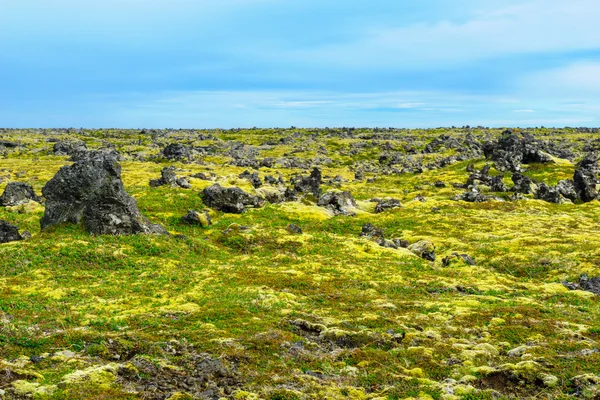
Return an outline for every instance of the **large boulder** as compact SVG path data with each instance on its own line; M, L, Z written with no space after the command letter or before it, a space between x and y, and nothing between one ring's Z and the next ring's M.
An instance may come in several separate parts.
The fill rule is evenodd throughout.
M19 232L17 227L5 221L0 221L0 243L6 243L10 242L23 240L23 238Z
M11 182L7 184L7 185L3 193L0 197L0 206L15 206L25 204L30 201L41 202L41 199L35 193L32 187L28 184L21 182Z
M185 145L178 143L171 143L163 149L162 153L164 157L170 160L184 160L189 159L191 155L191 151L189 147Z
M40 225L42 229L62 223L78 223L83 222L87 231L93 234L109 234L113 235L128 234L167 234L166 230L159 225L151 224L138 210L136 202L125 190L121 177L121 167L113 154L93 151L72 165L62 167L57 173L43 188L42 192L46 200L46 209Z
M330 190L323 194L318 200L317 205L328 209L332 211L334 215L346 215L351 216L355 215L355 211L357 205L353 197L349 191Z
M222 211L230 213L241 213L246 210L247 207L260 207L264 202L258 197L250 194L237 187L222 188L219 184L215 184L203 190L204 202L210 207Z

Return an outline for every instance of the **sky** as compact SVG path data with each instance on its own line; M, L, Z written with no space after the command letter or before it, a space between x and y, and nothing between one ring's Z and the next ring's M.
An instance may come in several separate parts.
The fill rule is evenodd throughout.
M600 1L594 0L217 0L0 0L0 127L173 128L302 127L397 127L420 128L448 126L533 127L600 126Z

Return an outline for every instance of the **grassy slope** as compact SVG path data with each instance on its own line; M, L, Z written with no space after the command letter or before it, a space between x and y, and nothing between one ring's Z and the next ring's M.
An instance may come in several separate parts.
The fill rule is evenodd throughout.
M572 377L600 371L600 354L583 355L582 350L596 348L600 333L598 298L583 292L568 292L559 282L565 278L574 279L582 272L600 274L600 209L597 202L580 205L557 205L535 200L470 204L450 200L460 189L432 187L433 181L464 182L468 176L465 162L421 174L377 178L373 184L346 182L341 189L350 190L363 208L356 217L331 217L311 204L271 205L239 215L213 213L214 225L207 229L185 226L178 220L187 210L204 208L198 192L210 182L192 180L194 189L148 188L148 180L157 176L162 164L128 161L123 163L124 183L146 217L187 238L139 236L121 237L91 237L79 226L62 226L39 233L42 206L0 209L0 217L34 233L30 241L0 245L0 361L39 374L29 392L44 398L137 398L107 381L88 383L89 388L79 391L62 387L45 396L43 388L61 382L67 373L114 361L117 354L156 354L153 348L174 340L193 344L198 349L234 362L244 384L236 398L363 398L448 397L441 383L448 377L459 381L451 386L456 398L491 398L491 392L472 390L491 387L519 397L534 394L558 398L572 391ZM26 154L0 160L0 169L12 174L23 171L20 180L32 183L38 192L65 160L59 157ZM403 237L412 242L425 238L436 244L437 262L429 263L401 250L385 249L357 236L367 221L385 229L387 237ZM299 319L326 326L331 338L352 338L361 344L329 347L289 323ZM549 182L572 176L572 165L534 167L529 174ZM393 196L403 200L404 208L380 214L369 213L372 203L359 201L375 197ZM249 190L248 184L234 177L245 169L216 164L210 167L226 183L237 183ZM469 254L478 262L475 267L458 264L443 269L440 258L456 251ZM504 390L498 371L513 368L526 384L520 388ZM79 354L69 361L50 357L37 364L26 363L23 358L67 349ZM324 175L354 177L347 168L325 168ZM523 357L508 357L506 351L522 345L531 346ZM293 236L284 229L290 222L301 226L305 234ZM406 334L401 344L390 341L389 329ZM308 343L299 355L288 350L297 340ZM233 224L248 225L251 230L222 233ZM192 172L206 171L205 165L178 165ZM558 382L544 385L545 373L558 377ZM234 139L258 143L258 138L239 136ZM429 200L423 203L413 200L419 193ZM276 149L263 152L267 157L283 150Z

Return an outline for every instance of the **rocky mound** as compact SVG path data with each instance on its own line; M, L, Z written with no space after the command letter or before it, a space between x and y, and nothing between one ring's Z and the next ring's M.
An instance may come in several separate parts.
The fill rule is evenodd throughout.
M167 234L166 230L159 225L151 224L138 210L136 202L125 190L121 177L121 168L113 154L101 152L89 152L84 158L70 166L62 167L58 172L44 187L42 192L46 200L46 208L41 223L42 229L62 223L78 223L83 222L87 231L93 234L109 234L113 235L142 233L147 234Z
M203 190L204 202L210 207L222 211L230 213L241 213L246 210L247 207L259 207L263 204L261 199L248 193L237 187L223 188L219 184L215 184Z
M0 197L0 206L15 206L25 204L30 201L41 202L41 199L35 193L32 187L28 184L21 182L11 182L7 184L7 185L3 193Z

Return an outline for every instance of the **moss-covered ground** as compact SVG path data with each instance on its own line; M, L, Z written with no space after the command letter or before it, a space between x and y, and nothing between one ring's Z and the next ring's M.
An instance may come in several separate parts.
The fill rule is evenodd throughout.
M365 173L373 181L354 181L354 163L377 162L378 147L351 154L343 150L362 139L356 138L315 138L260 150L261 157L280 157L287 152L298 158L313 158L322 145L333 162L323 168L324 177L345 177L340 189L351 191L360 206L356 216L333 216L310 201L272 204L237 215L211 211L213 225L207 228L184 225L180 219L189 209L204 210L200 191L213 182L191 178L192 189L148 186L167 164L181 168L180 175L212 171L220 183L254 191L247 181L236 177L247 168L231 166L224 155L209 155L194 164L127 157L122 162L124 184L144 215L167 228L173 236L90 236L81 226L63 225L40 232L39 223L45 208L37 203L0 209L0 218L34 234L30 240L0 245L0 387L8 398L73 399L147 399L122 385L113 372L137 355L176 366L177 358L164 350L175 342L222 360L239 377L239 383L221 397L240 399L423 399L562 398L599 396L595 385L600 384L600 298L588 292L567 290L560 282L577 279L579 274L600 275L600 206L597 201L585 204L552 204L530 198L521 201L466 203L452 198L463 191L450 185L467 181L466 164L485 165L486 159L457 162L439 169L393 175ZM0 175L7 181L29 182L39 194L43 186L68 159L50 154L51 146L39 132L4 132L4 140L17 140L25 146L0 158ZM176 133L165 138L112 131L73 133L93 148L111 141L122 154L150 155L159 153L162 144L182 139ZM386 249L358 235L366 222L384 229L387 237L400 237L412 243L425 238L434 243L437 259L430 263L403 249ZM549 184L573 176L574 162L530 166L527 174ZM256 146L278 135L276 131L215 132L219 140L235 140ZM390 196L401 200L403 207L375 215L370 198ZM454 252L465 253L476 259L476 267L456 262L443 268L441 258ZM417 148L445 131L409 132ZM305 170L260 168L259 175L281 173L286 179ZM559 139L577 144L585 134L565 131ZM302 235L287 232L290 222L302 227ZM193 145L210 145L216 141L184 139ZM538 137L551 137L550 131L538 130ZM162 397L188 398L183 392ZM444 189L433 186L436 180L446 182ZM399 148L407 144L398 139L393 145Z

